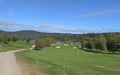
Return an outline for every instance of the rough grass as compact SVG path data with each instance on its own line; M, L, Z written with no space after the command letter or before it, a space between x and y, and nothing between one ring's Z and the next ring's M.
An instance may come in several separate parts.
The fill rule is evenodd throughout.
M18 55L16 56L21 56L25 58L29 62L38 66L42 67L47 74L50 75L120 75L120 55L105 54L97 53L88 52L78 49L74 49L73 46L69 46L67 47L63 46L59 49L57 49L53 47L51 48L45 48L41 51L24 51L16 53Z
M9 42L9 44L6 44L0 43L0 52L5 51L7 51L19 49L29 49L32 45L32 43L26 43L22 41L17 41L19 42Z
M43 69L35 65L30 63L27 61L26 60L24 57L16 55L17 59L16 59L18 64L19 64L22 74L23 75L48 75L44 73Z

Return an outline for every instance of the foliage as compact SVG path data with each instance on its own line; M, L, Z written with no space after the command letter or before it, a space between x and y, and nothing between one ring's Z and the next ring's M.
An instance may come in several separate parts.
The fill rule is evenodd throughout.
M105 39L104 35L100 34L99 36L98 34L98 39L96 44L98 45L96 47L98 48L96 49L105 50L103 51L107 50L106 43L106 37Z
M0 42L3 42L4 44L8 44L10 40L8 35L6 34L8 33L2 33L0 36Z
M44 43L44 47L50 47L51 43L54 43L59 41L60 42L69 44L73 44L77 42L81 42L81 45L83 49L94 50L103 51L101 52L106 52L108 51L114 53L119 51L120 53L120 33L115 32L113 33L97 33L81 34L69 34L53 33L44 33L33 31L31 31L27 30L29 31L24 31L10 32L6 32L0 31L0 42L4 43L5 44L9 44L10 41L17 42L15 41L23 40L27 42L30 42L30 40L34 40L39 37L39 38L43 38L44 41L42 41L46 43Z
M120 35L114 34L108 34L107 37L107 46L109 51L113 53L115 53L115 52L120 50Z
M27 38L26 41L28 43L32 40L29 38Z
M37 39L35 45L35 50L38 50L45 47L45 41L42 39Z
M35 46L35 50L37 50L41 49L45 47L50 47L53 42L54 42L54 38L50 37L45 37L43 38L38 38L36 41Z
M116 51L120 51L120 41L119 37L120 39L120 34L118 33L108 33L104 34L88 34L84 35L86 34L82 35L82 41L81 42L83 50L84 49L93 50L97 50L106 52L109 51L113 53L118 52Z

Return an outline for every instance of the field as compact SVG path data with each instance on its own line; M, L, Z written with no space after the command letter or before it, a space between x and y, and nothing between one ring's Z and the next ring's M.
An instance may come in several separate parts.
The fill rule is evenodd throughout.
M15 42L9 42L9 44L6 44L0 43L0 52L5 51L15 50L20 49L29 49L32 45L32 43L27 43L22 41L19 41Z
M26 59L28 60L24 60L30 63L40 67L48 75L120 75L120 55L106 54L97 53L87 52L80 49L74 48L72 47L74 46L62 46L62 47L58 49L53 47L49 48L45 48L40 51L36 51L34 50L30 51L28 50L20 52L17 52L16 55L19 59L20 60Z

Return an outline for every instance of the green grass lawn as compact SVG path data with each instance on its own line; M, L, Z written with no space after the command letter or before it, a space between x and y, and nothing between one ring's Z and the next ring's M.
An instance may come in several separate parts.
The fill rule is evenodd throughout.
M22 41L19 41L15 42L9 42L9 44L6 44L0 43L0 52L5 51L7 51L19 49L29 49L32 45L34 43L27 43Z
M53 48L45 48L41 51L34 51L36 50L30 51L24 51L16 53L16 56L20 56L26 58L24 59L28 59L25 61L31 62L31 63L41 67L48 75L120 75L120 55L104 54L88 52L78 49L73 49L73 46L69 46L69 47L62 46L62 48L58 49L51 47Z

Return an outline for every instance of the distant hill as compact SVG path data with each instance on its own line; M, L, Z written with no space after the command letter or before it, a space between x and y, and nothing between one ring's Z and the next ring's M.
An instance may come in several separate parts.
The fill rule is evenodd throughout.
M25 38L29 38L34 39L39 37L48 36L59 36L57 37L62 36L67 36L65 35L70 36L72 35L72 38L76 38L75 37L79 39L81 38L78 36L82 35L86 35L93 36L101 34L104 34L106 37L106 35L112 33L110 34L115 34L120 35L120 32L116 32L104 33L92 33L84 34L80 34L74 35L76 34L62 33L54 33L40 32L32 30L24 30L12 32L8 32L6 31L0 30L0 35L1 33L5 33L5 32L11 35L11 34L21 36Z
M29 38L33 39L38 37L47 36L59 36L57 35L61 36L66 35L72 35L70 34L57 33L52 33L40 32L32 30L24 30L12 32L9 32L0 30L0 34L5 33L7 33L11 35L11 34L25 37L25 38Z
M0 34L4 33L5 32L7 31L0 30Z

